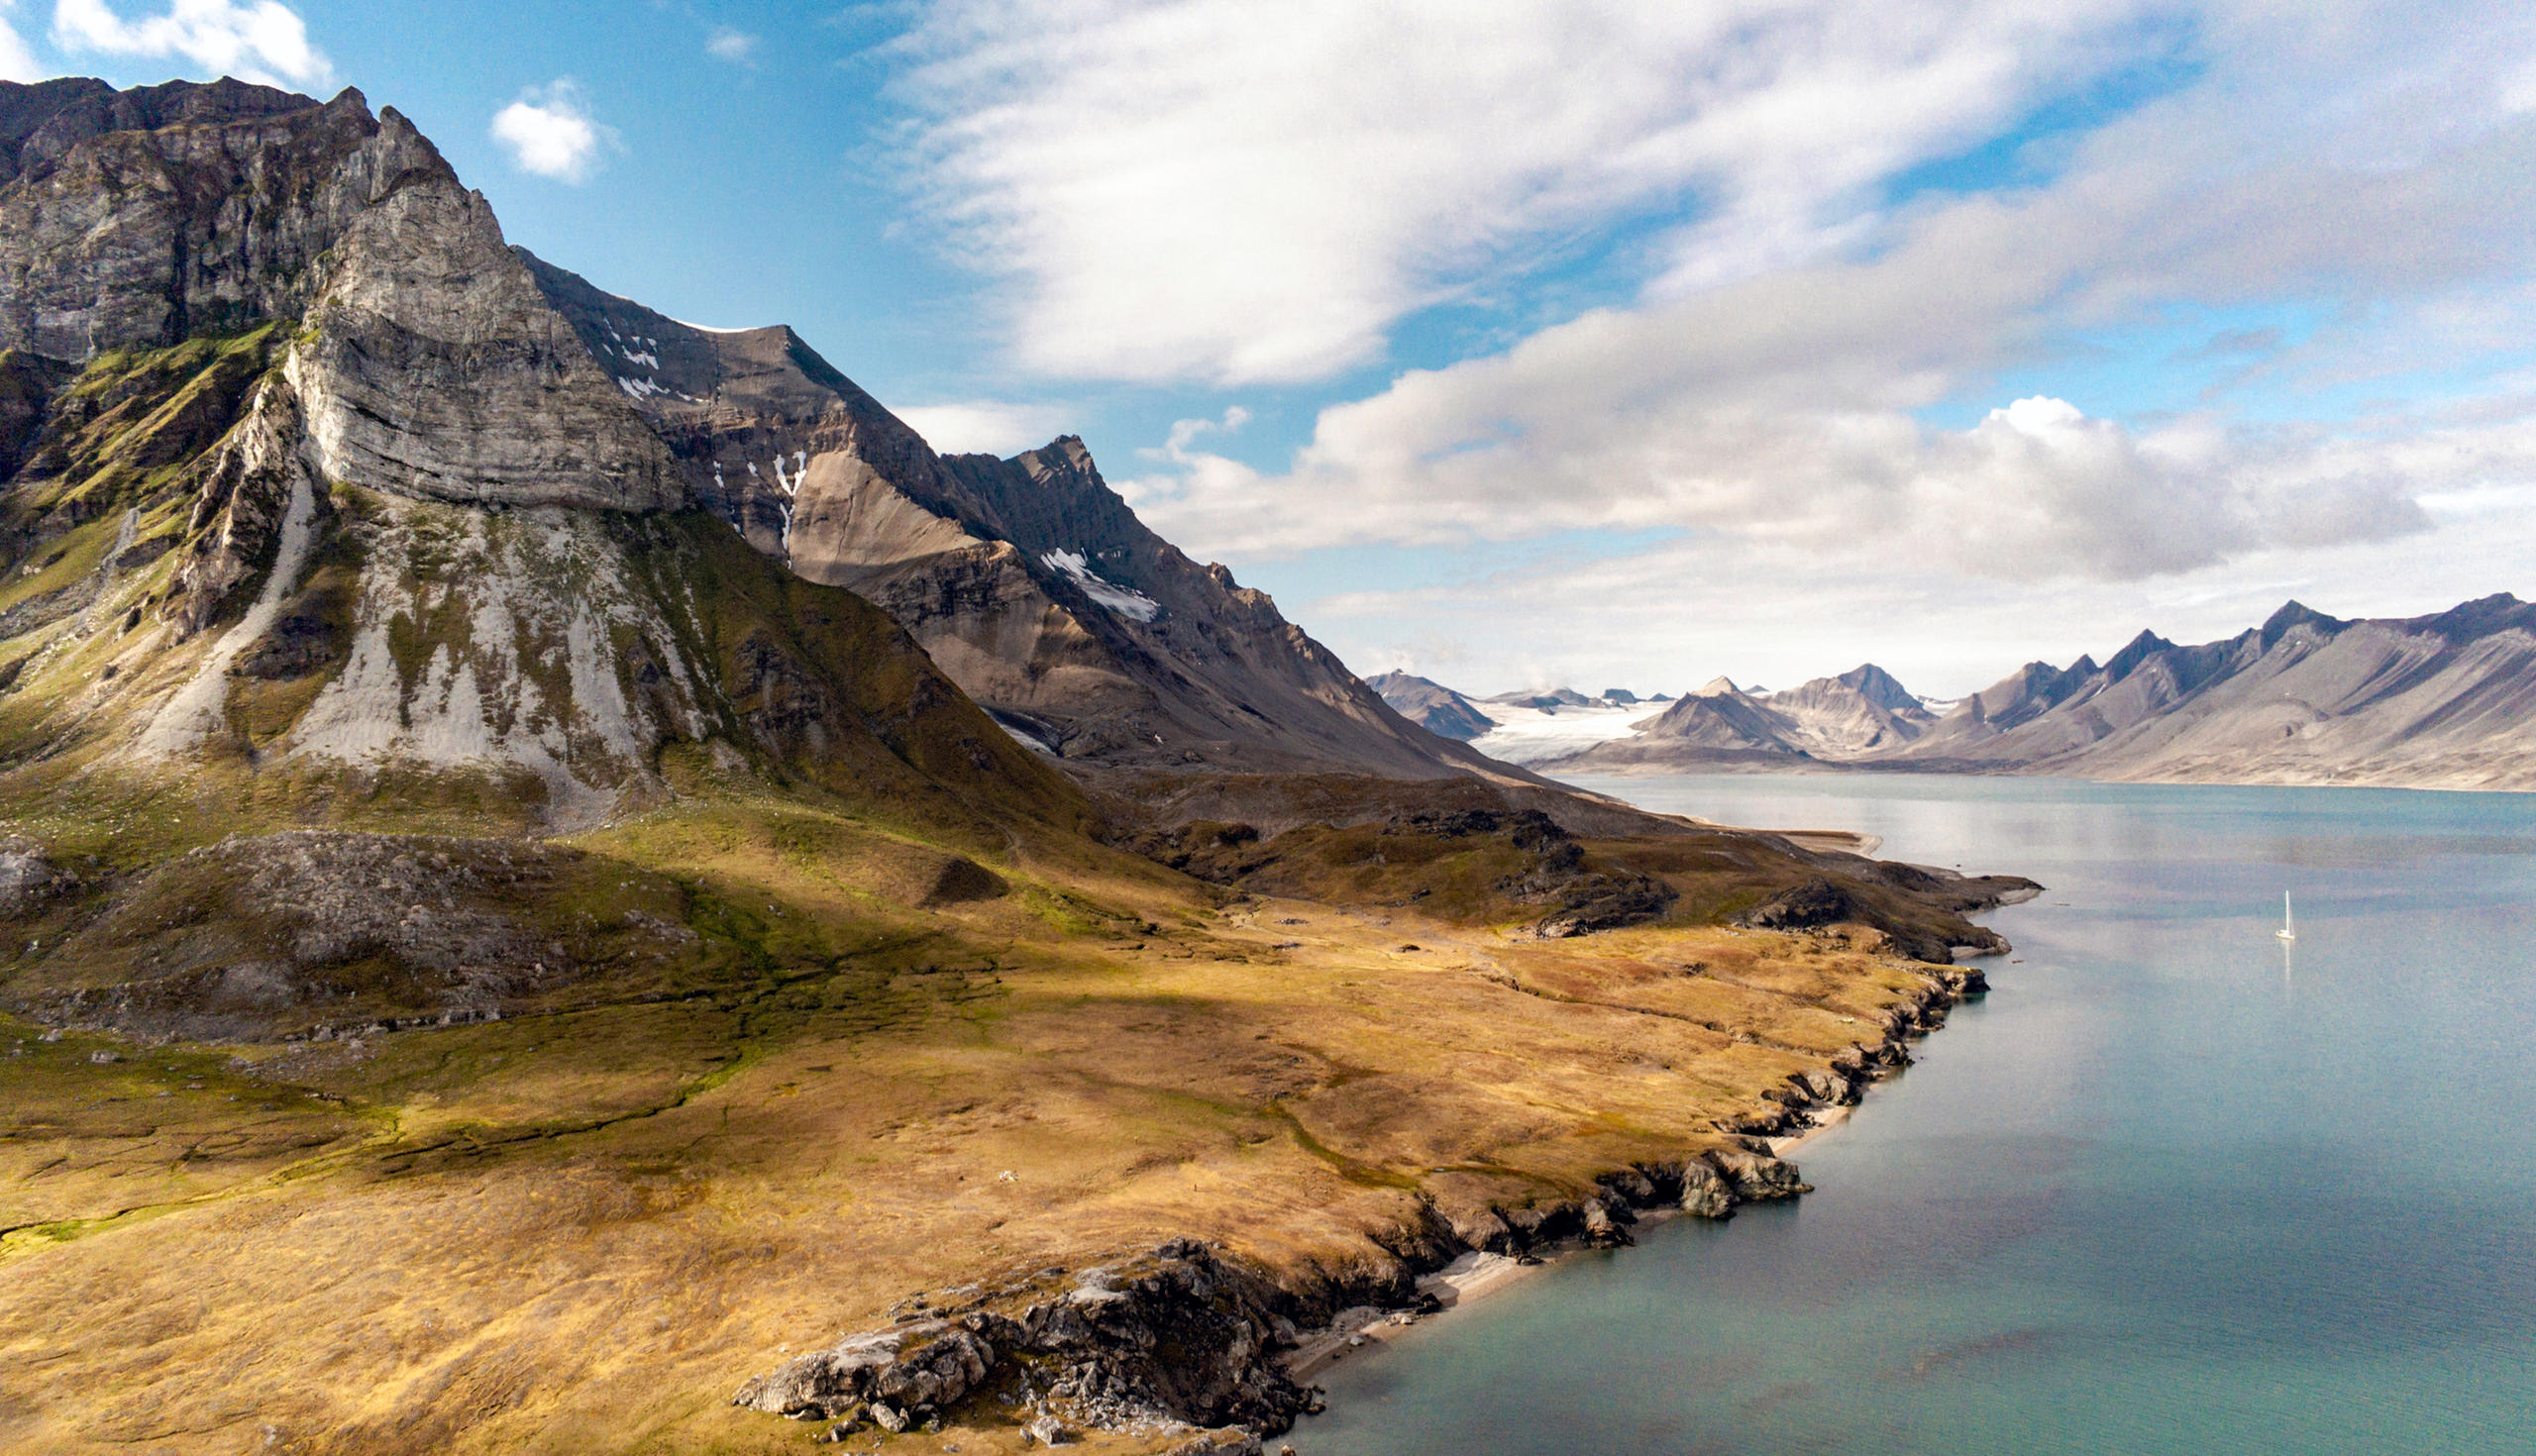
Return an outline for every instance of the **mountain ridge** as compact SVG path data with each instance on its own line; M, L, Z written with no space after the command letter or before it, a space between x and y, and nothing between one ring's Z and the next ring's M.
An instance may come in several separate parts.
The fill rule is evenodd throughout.
M1007 461L937 455L784 328L696 338L551 293L482 202L400 115L233 84L125 93L87 82L0 90L14 175L0 185L0 436L15 467L0 488L0 1327L53 1334L0 1342L0 1446L49 1452L273 1451L770 1450L869 1423L1006 1450L1058 1420L1120 1452L1251 1449L1307 1403L1286 1355L1472 1249L1519 1257L1580 1231L1614 1243L1633 1206L1681 1203L1710 1216L1804 1187L1768 1143L1835 1117L1982 979L1940 963L2005 943L1963 916L2036 886L1864 860L1854 839L1725 830L1574 794L1408 728L1259 595L1142 536L1076 441ZM940 588L953 609L927 632L1004 665L1053 641L1180 741L1057 760L1002 727L898 618L794 562ZM1293 708L1319 726L1232 746L1361 764L1370 745L1434 778L1239 774L1188 763L1219 714Z
M2365 784L2498 789L2536 789L2536 606L2503 591L2412 618L2335 618L2292 599L2259 625L2224 640L2185 646L2144 629L2101 664L2086 654L2064 667L2033 661L1962 700L1941 719L1922 712L1896 733L1817 739L1760 715L1856 678L1873 686L1878 702L1906 694L1898 682L1860 677L1866 669L1754 700L1726 686L1695 705L1689 699L1635 738L1600 745L1539 766L1561 772L1647 772L1706 764L1753 768L1810 766L1894 771L2045 774L2129 780Z
M1522 776L1403 721L1321 644L1283 618L1268 595L1239 585L1221 565L1201 566L1149 530L1106 482L1079 436L1012 457L940 455L787 327L701 331L521 252L533 277L686 467L690 489L757 547L809 578L851 588L881 604L919 640L958 683L1009 727L1066 759L1134 768L1274 770L1344 768L1405 778Z

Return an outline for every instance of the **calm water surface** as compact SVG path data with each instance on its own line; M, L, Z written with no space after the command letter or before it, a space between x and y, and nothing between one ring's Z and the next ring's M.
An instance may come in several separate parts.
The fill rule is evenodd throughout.
M1588 780L1641 804L1752 825L1854 828L1883 836L1885 857L2025 874L2050 886L2040 900L1987 916L2018 948L1987 966L1996 989L1919 1047L1917 1067L1871 1092L1855 1119L1803 1153L1814 1196L1716 1225L1685 1219L1646 1231L1638 1248L1566 1260L1533 1281L1323 1374L1332 1408L1288 1438L1313 1456L1418 1453L2531 1453L2536 1442L2536 796L1829 777ZM2282 890L2295 892L2300 939L2275 941Z

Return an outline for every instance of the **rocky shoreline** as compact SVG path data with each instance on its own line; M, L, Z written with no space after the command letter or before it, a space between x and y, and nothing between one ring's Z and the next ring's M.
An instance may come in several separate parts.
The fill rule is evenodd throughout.
M936 1430L965 1411L1020 1425L1025 1438L1054 1446L1089 1428L1168 1440L1172 1456L1262 1451L1262 1442L1321 1405L1308 1375L1383 1326L1413 1322L1454 1302L1466 1274L1495 1272L1573 1248L1625 1246L1644 1215L1730 1217L1739 1204L1792 1198L1812 1190L1780 1155L1805 1133L1844 1118L1871 1084L1911 1063L1907 1043L1942 1026L1951 1008L1989 989L1979 969L1927 965L1919 992L1889 1014L1879 1043L1855 1046L1764 1094L1773 1105L1719 1124L1725 1143L1690 1156L1607 1171L1586 1196L1451 1218L1428 1202L1412 1223L1374 1235L1388 1257L1378 1265L1294 1286L1213 1244L1183 1238L1109 1264L1072 1271L1058 1266L908 1298L886 1328L855 1333L750 1380L730 1399L737 1405L823 1426L820 1439L840 1444L865 1431Z

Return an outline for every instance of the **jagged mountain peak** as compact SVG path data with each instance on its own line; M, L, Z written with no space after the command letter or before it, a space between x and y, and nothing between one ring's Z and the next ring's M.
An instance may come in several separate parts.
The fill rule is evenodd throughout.
M2535 781L2522 768L2536 748L2536 610L2503 592L2429 616L2404 619L2339 619L2291 600L2261 625L2230 639L2183 647L2144 632L2100 671L2086 658L2056 674L2041 664L1968 701L1907 752L1902 759L2112 778L2416 783L2522 788ZM2019 683L2052 687L2022 694L2027 711L2002 716L1997 702Z
M434 146L391 108L373 118L357 90L327 102L234 82L99 94L89 87L14 88L5 107L22 116L53 106L19 151L20 173L0 187L0 346L78 364L119 349L161 349L287 319L301 335L283 354L270 407L298 411L307 467L321 476L420 498L498 504L566 503L642 510L675 508L686 496L668 452L608 385L505 247L488 206L462 184ZM117 226L96 229L100 208Z
M880 603L923 643L955 680L1016 732L1064 757L1215 768L1347 768L1414 777L1496 771L1486 760L1440 744L1400 718L1322 647L1285 621L1265 594L1241 588L1221 566L1199 566L1147 528L1103 477L1085 441L1071 433L1009 459L975 454L943 456L785 326L717 334L678 322L525 254L521 258L550 300L683 465L690 491L755 546L810 579L849 587Z
M1914 712L1922 710L1920 699L1883 669L1870 662L1838 676L1832 680L1856 690L1869 701L1888 710L1899 712Z
M671 451L595 363L439 153L391 107L373 119L357 91L327 103L234 84L118 93L92 84L0 89L26 167L0 189L0 416L12 473L0 504L0 775L75 773L101 782L159 778L299 785L255 791L330 798L351 781L393 775L377 812L393 815L467 783L487 823L582 824L663 793L665 764L697 754L718 770L795 775L844 792L1081 809L1081 800L939 677L912 642L866 602L795 579L693 511Z
M99 78L63 77L32 83L0 83L0 184L26 174L47 175L74 144L109 133L155 131L174 126L215 125L263 119L328 106L368 114L367 99L349 86L327 104L305 95L226 77L207 83L180 80L120 91Z
M2508 591L2470 601L2428 618L2416 619L2424 630L2437 633L2453 642L2461 643L2510 630L2536 630L2536 605L2523 602Z
M2172 651L2176 645L2145 628L2100 670L2107 678L2118 681L2126 677L2142 664L2153 656Z

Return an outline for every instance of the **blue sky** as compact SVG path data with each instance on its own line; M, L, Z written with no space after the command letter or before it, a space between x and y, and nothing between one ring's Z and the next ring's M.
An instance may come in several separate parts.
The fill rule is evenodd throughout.
M1016 449L1071 430L1157 529L1261 586L1362 672L1403 665L1480 692L1565 680L1676 691L1721 673L1775 684L1875 659L1926 692L1960 693L2027 660L2106 652L2144 625L2189 640L2233 633L2292 594L2343 614L2414 613L2528 581L2536 511L2536 26L2518 7L1892 0L1889 4L1428 0L947 0L927 5L331 3L327 0L19 0L0 6L0 74L97 73L123 84L234 70L320 92L345 83L410 115L491 201L514 242L674 316L720 326L785 321L946 449Z

